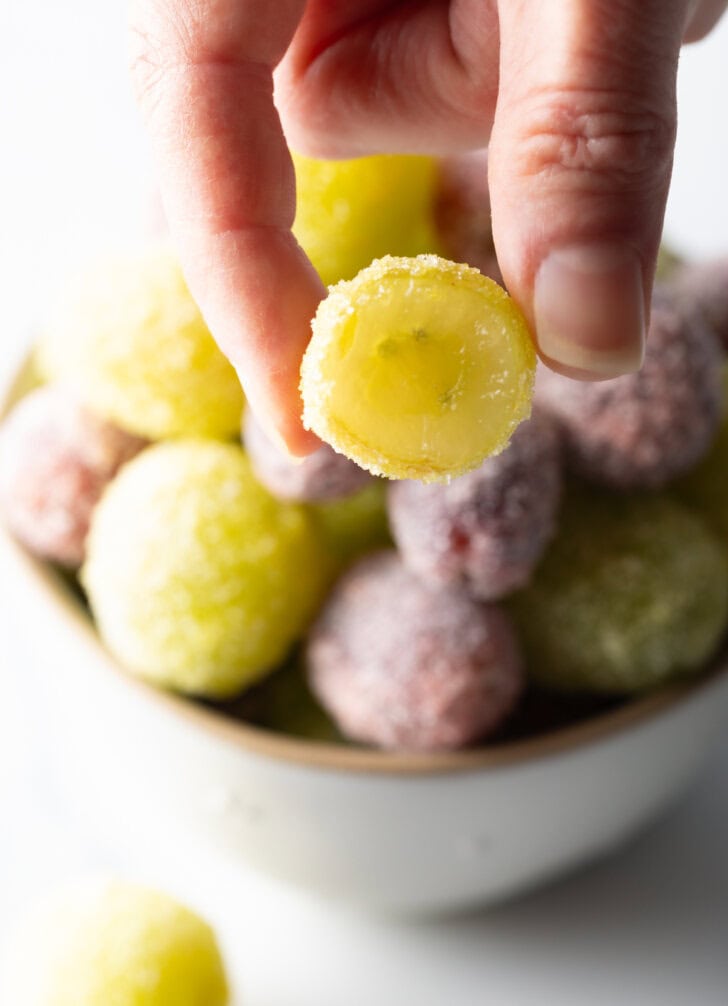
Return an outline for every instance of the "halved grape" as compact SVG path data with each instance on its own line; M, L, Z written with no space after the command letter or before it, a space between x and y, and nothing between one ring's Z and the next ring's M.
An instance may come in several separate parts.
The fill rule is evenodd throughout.
M412 255L439 250L434 223L434 204L438 173L437 162L429 157L396 155L376 156L340 161L325 161L293 154L297 191L297 210L293 228L294 234L327 285L352 277L373 259L387 254Z
M371 264L353 280L338 284L321 304L313 323L313 336L303 360L301 385L305 426L362 466L385 477L443 481L472 469L486 457L503 450L518 424L529 415L537 359L524 317L502 288L476 270L428 254L411 259L386 257Z

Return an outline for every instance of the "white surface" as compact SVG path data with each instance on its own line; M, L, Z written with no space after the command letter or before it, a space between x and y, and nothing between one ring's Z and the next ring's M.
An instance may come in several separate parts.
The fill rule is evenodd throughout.
M678 810L621 854L553 888L491 913L424 925L406 925L352 917L250 876L232 886L214 862L192 875L172 850L144 876L198 904L220 928L247 1006L356 1006L360 1003L477 1004L504 1000L519 1006L557 1002L562 1006L633 1004L722 1006L726 1002L728 925L728 740L719 759ZM3 281L3 369L72 265L101 247L138 235L150 192L147 157L125 77L123 2L35 0L26 4L2 4L0 19L4 50L0 68L0 131L4 148L0 164L0 268ZM22 639L12 639L14 589L0 571L0 939L9 931L17 909L50 884L82 870L112 867L138 876L138 863L117 858L67 815L49 788L43 737L23 674L27 661ZM728 127L723 106L728 88L728 23L706 43L685 52L681 74L681 126L666 233L681 247L695 252L728 249Z

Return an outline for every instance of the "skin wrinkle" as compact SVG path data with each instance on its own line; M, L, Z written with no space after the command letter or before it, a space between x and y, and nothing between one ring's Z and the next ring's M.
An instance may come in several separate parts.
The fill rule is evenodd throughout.
M573 92L567 97L539 96L543 107L530 113L529 132L520 139L521 159L519 170L523 176L535 177L545 172L572 171L589 173L588 181L592 189L603 185L621 190L633 188L641 191L656 177L662 181L671 168L675 126L663 116L646 112L599 110L580 112L578 107L596 107L600 100L591 95L576 96ZM613 106L620 104L616 96L608 95L605 102Z
M314 47L312 23L323 17L320 4L310 5L290 50L276 73L277 94L286 131L297 150L315 156L351 156L365 153L403 151L432 151L441 130L460 129L464 138L456 143L458 150L487 141L495 98L497 61L483 52L484 45L494 58L497 32L491 38L477 38L478 58L471 51L476 44L470 36L470 49L463 52L455 43L451 30L451 8L463 5L426 2L389 5L378 16L355 20L353 28L335 35L336 41L327 47ZM431 122L439 124L435 130L426 127Z

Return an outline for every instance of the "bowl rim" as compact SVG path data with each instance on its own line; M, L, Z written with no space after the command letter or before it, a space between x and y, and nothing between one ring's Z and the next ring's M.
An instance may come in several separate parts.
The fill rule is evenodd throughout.
M64 616L65 628L116 680L187 723L249 753L293 765L339 772L418 777L502 768L561 755L636 728L674 709L683 699L706 691L728 677L728 661L716 661L711 670L697 678L674 683L644 696L636 696L616 708L595 714L584 720L531 737L452 751L429 753L390 751L294 737L236 719L216 708L154 685L125 671L102 644L86 608L51 565L34 557L0 525L0 535L6 552L13 557L18 571L45 601L47 609ZM0 422L33 383L30 354L0 387Z

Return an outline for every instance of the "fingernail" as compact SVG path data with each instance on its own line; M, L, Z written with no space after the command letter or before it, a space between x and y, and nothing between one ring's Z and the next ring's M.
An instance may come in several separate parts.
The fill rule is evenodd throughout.
M591 376L603 379L637 371L642 364L645 336L645 311L641 264L636 254L622 244L575 246L554 250L543 262L536 276L534 307L537 341L542 355L550 361Z

